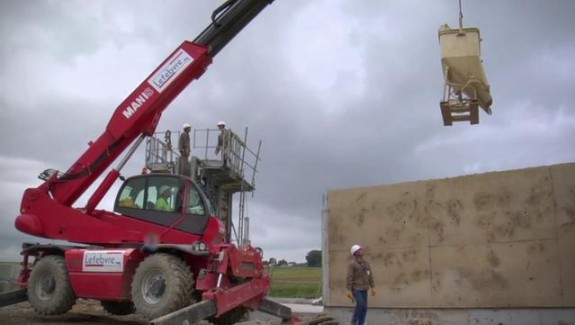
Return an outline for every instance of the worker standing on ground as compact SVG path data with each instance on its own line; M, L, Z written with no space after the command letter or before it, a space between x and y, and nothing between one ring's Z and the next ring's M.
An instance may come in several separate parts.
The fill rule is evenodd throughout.
M189 174L188 172L189 158L191 151L190 141L190 137L191 125L188 123L184 123L182 127L182 131L180 135L178 144L178 148L180 155L179 173L183 175Z
M353 245L351 248L351 254L353 258L348 267L346 281L346 288L348 291L347 297L356 304L351 322L352 325L364 325L367 313L368 303L367 291L371 288L371 294L373 297L376 293L374 285L373 275L369 263L364 258L364 252L362 247L358 245Z
M215 154L218 155L221 151L222 153L222 160L225 162L227 158L227 154L228 140L229 142L228 135L228 130L226 130L226 123L223 121L219 121L217 125L218 129L220 130L220 134L218 136L218 142L215 150Z

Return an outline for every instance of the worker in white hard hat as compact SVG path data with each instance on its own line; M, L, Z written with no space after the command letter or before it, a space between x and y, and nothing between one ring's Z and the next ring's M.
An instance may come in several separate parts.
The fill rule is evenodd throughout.
M218 142L215 150L215 154L217 155L221 152L223 153L222 158L225 163L227 152L226 148L227 150L229 139L229 135L226 129L226 123L223 121L219 121L217 124L218 129L220 130L220 134L218 136Z
M182 132L181 132L178 144L178 149L182 157L189 157L191 149L190 148L190 137L191 125L188 123L184 123L182 126Z
M346 281L346 288L348 292L347 297L355 304L355 309L352 317L351 324L356 325L364 325L366 317L368 305L368 297L367 292L371 287L371 294L373 297L376 293L374 286L374 278L369 263L364 258L364 249L359 245L356 244L351 246L350 251L353 259L348 266Z
M191 125L188 123L184 123L182 126L182 131L179 138L178 145L178 149L180 154L179 171L180 174L187 174L187 172L189 161L189 157L191 153L190 138Z

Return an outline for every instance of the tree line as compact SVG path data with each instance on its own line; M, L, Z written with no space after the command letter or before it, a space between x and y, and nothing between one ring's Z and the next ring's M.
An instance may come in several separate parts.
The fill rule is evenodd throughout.
M312 250L307 253L305 257L306 261L305 263L301 263L289 262L284 259L277 260L276 258L272 257L264 261L264 266L299 266L318 267L322 267L322 250Z

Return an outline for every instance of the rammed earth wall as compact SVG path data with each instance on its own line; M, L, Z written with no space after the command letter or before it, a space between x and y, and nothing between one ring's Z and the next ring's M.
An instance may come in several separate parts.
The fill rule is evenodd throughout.
M351 307L345 295L345 275L350 256L349 247L356 243L366 247L366 254L375 275L378 295L370 298L370 308L427 308L517 308L558 307L571 314L575 303L575 163L557 165L381 186L335 190L327 193L327 209L324 215L324 306L329 307Z

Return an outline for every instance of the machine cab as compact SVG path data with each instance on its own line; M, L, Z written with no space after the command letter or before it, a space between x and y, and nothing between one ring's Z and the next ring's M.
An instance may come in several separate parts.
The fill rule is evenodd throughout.
M149 174L131 177L125 180L115 200L114 211L123 215L190 233L203 234L210 216L214 216L214 210L209 200L199 186L188 177L170 174Z

